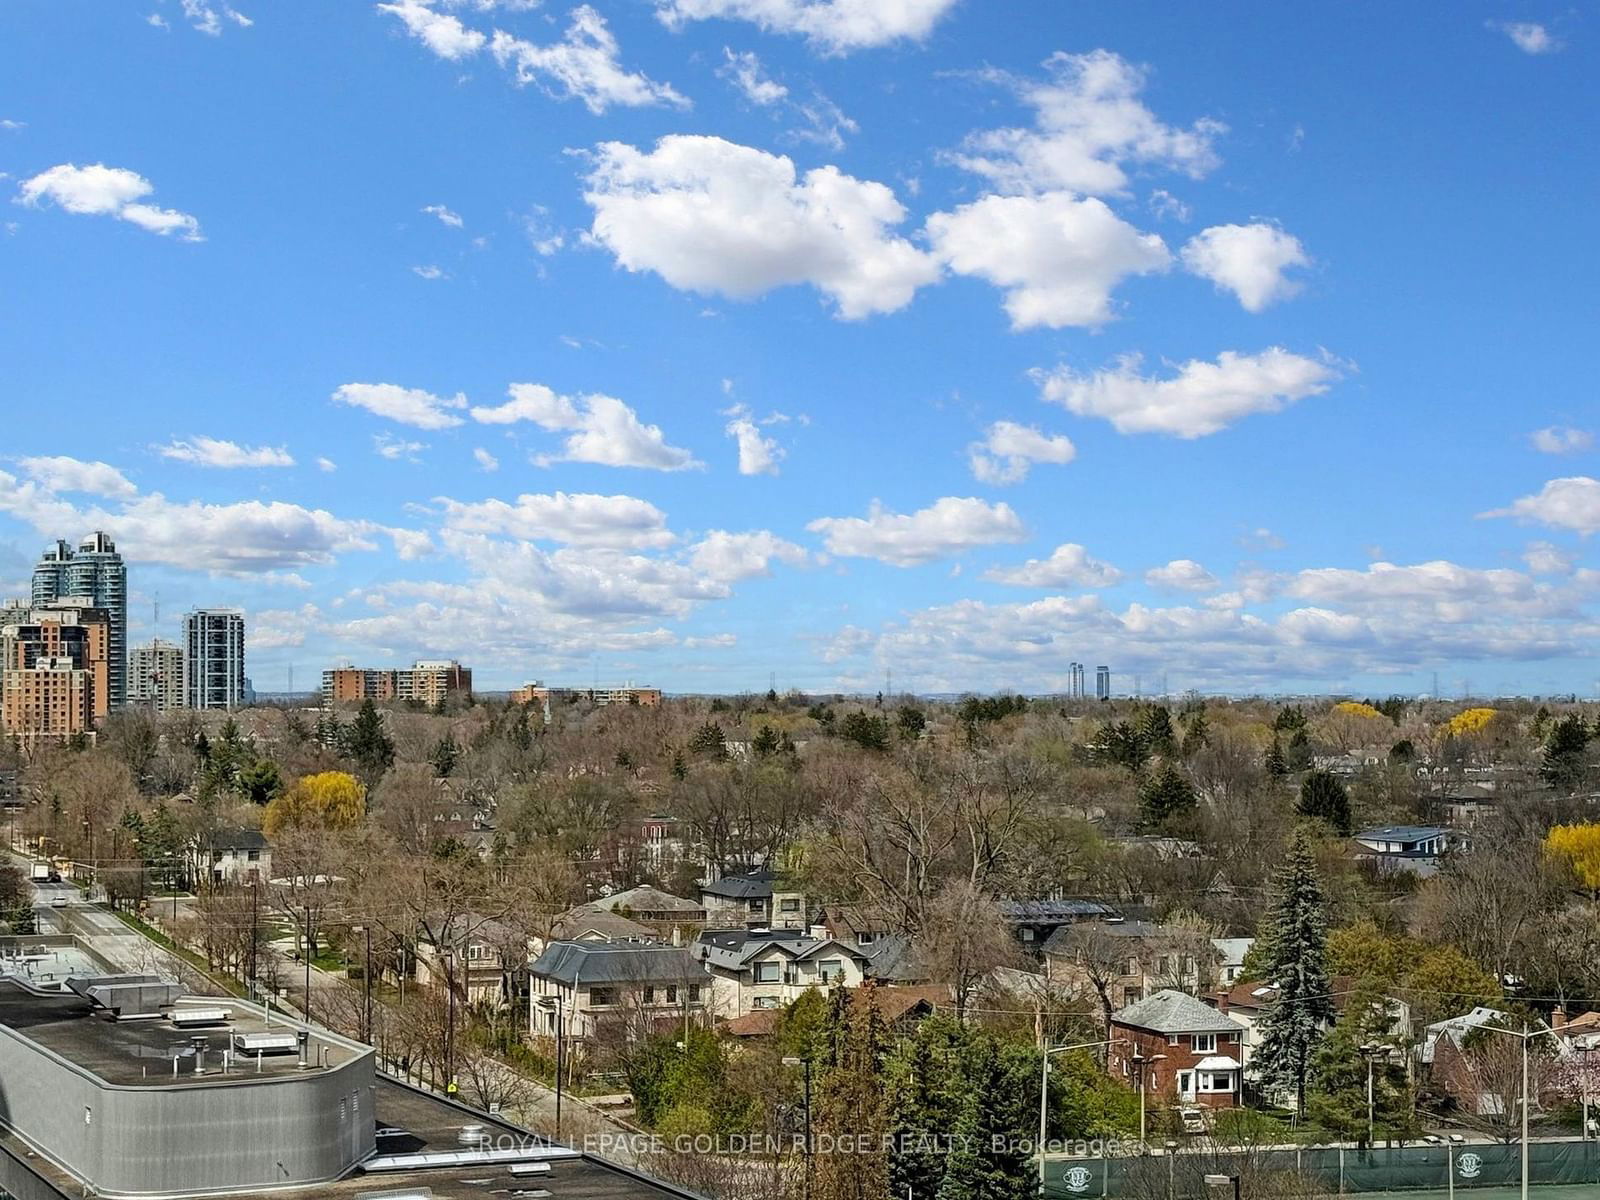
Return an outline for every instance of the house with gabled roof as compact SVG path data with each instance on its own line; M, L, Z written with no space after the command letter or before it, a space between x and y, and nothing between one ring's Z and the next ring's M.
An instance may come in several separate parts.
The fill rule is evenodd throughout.
M762 868L742 873L727 875L700 885L700 902L706 911L708 920L713 926L726 927L741 924L750 929L766 928L805 929L810 925L809 902L804 893L786 885L772 869Z
M587 1039L608 1023L621 1027L630 1038L652 1032L661 1018L703 1015L711 1000L711 980L705 966L685 947L661 943L558 941L549 944L529 968L535 1023L539 1032L554 1035L561 1021L567 1036Z
M706 930L695 943L693 952L714 979L716 1013L724 1017L738 1016L754 1010L778 1008L788 1004L810 988L857 987L869 976L870 959L858 949L834 938L789 930Z
M1164 989L1115 1012L1110 1020L1107 1072L1137 1088L1142 1070L1145 1092L1175 1094L1180 1103L1232 1108L1240 1103L1244 1026L1189 994L1173 989Z

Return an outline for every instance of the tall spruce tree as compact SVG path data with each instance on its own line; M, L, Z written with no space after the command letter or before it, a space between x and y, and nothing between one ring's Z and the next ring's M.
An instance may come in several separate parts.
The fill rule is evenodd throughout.
M883 1143L890 1124L882 1069L888 1034L875 1004L850 1004L848 989L838 988L832 994L824 1039L823 1068L815 1090L813 1133L824 1144L849 1144L861 1152L813 1154L811 1161L813 1200L880 1200L887 1193L888 1155Z
M1278 989L1278 995L1260 1019L1260 1042L1255 1058L1263 1085L1295 1087L1297 1113L1305 1114L1306 1082L1313 1056L1334 1013L1326 964L1327 927L1324 895L1312 854L1310 836L1304 827L1295 832L1284 864L1275 877L1275 898L1263 939L1266 980Z

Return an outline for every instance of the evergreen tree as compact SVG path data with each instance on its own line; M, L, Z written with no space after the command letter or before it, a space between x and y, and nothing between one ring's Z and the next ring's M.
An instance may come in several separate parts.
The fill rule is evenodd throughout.
M889 726L885 717L859 712L848 713L840 727L840 736L856 744L864 749L881 751L889 749Z
M385 730L382 717L371 700L363 701L354 722L343 731L344 752L356 763L371 785L393 764L395 752L393 743Z
M692 736L688 744L689 750L699 756L720 760L726 757L726 733L719 723L709 721L702 724Z
M1186 759L1191 757L1204 747L1209 744L1209 733L1208 724L1203 709L1192 713L1187 720L1180 750L1181 756Z
M1553 788L1565 794L1573 794L1581 788L1588 773L1586 755L1589 733L1581 716L1571 713L1557 721L1545 740L1540 775Z
M1152 829L1161 827L1171 818L1189 814L1197 808L1197 795L1192 785L1175 767L1168 765L1139 789L1141 828Z
M1313 759L1310 743L1305 729L1301 727L1294 730L1289 742L1287 752L1287 762L1291 772L1301 772L1311 767Z
M964 1029L955 1023L933 1018L922 1023L914 1036L897 1048L894 1061L890 1063L893 1148L889 1164L890 1196L934 1196L945 1175L947 1161L946 1148L958 1115L957 1093L950 1085L950 1031Z
M669 772L675 780L682 782L687 778L688 772L682 749L674 750Z
M1111 765L1120 765L1136 775L1142 771L1150 753L1150 748L1141 732L1127 721L1103 724L1093 740L1087 745L1086 750L1091 761Z
M1326 967L1327 932L1324 897L1306 829L1296 830L1284 864L1275 877L1276 896L1263 934L1265 979L1279 990L1277 997L1264 1011L1259 1022L1260 1042L1254 1060L1265 1086L1294 1086L1298 1114L1305 1114L1306 1084L1313 1056L1334 1013Z
M926 725L926 715L921 709L910 706L903 706L897 711L896 724L900 736L903 740L912 741L919 739Z
M763 724L757 732L751 743L751 749L759 757L769 757L777 753L779 749L779 739L777 733L770 724Z
M270 759L260 758L250 763L238 772L235 781L235 786L242 796L251 803L258 805L266 805L282 791L282 780L278 766Z
M1307 724L1307 718L1302 708L1297 705L1289 705L1280 710L1274 720L1274 730L1278 732L1287 732L1299 730L1304 730Z
M961 1108L953 1129L954 1141L935 1200L1017 1200L1037 1193L1036 1167L1031 1153L1032 1115L1028 1101L1032 1071L1023 1068L1018 1055L1006 1053L994 1037L977 1034L963 1058Z
M441 779L449 777L460 758L460 748L450 733L446 732L435 744L429 754L429 761L434 768L436 776Z
M1169 709L1163 705L1153 705L1145 713L1140 725L1140 732L1144 743L1152 753L1169 756L1175 752L1176 738Z
M831 995L821 1075L815 1086L813 1135L825 1141L850 1139L862 1152L815 1155L812 1159L813 1180L810 1193L814 1200L881 1200L887 1189L887 1152L882 1147L889 1124L883 1072L886 1032L876 1004L851 1004L848 989L838 988Z
M1302 782L1297 811L1304 816L1324 821L1340 834L1348 835L1351 831L1351 807L1347 789L1338 777L1327 771L1312 771Z
M1282 778L1288 775L1289 769L1279 740L1275 735L1265 755L1264 766L1269 775L1275 778Z

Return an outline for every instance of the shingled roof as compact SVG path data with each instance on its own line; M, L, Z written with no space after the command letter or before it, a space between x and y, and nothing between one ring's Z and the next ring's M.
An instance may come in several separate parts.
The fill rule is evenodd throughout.
M709 978L707 971L684 947L623 942L597 942L557 941L550 944L530 968L532 975L553 979L568 986L596 984L665 984L702 981Z
M1241 1032L1244 1026L1193 997L1173 989L1163 989L1116 1012L1112 1017L1113 1023L1152 1031L1163 1034L1220 1033Z

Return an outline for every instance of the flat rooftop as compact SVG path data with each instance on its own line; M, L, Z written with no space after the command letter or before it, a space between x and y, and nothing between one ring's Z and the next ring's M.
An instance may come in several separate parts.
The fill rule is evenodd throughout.
M354 1171L341 1180L305 1188L230 1194L230 1200L342 1200L388 1195L428 1195L437 1200L488 1200L493 1197L547 1196L552 1200L694 1200L692 1194L587 1156L551 1160L548 1174L513 1174L508 1163L453 1164L394 1171ZM480 1125L494 1145L549 1146L548 1141L523 1129L380 1075L375 1086L375 1116L381 1132L379 1154L453 1153L465 1149L458 1137L464 1124ZM74 1200L82 1194L81 1184L66 1172L30 1152L25 1142L0 1128L0 1142L26 1163L65 1200Z
M268 1023L256 1007L231 998L185 997L169 1011L224 1009L231 1015L225 1022L201 1027L179 1027L164 1016L117 1020L89 1000L69 991L36 993L9 978L0 978L0 1023L113 1085L214 1087L275 1077L299 1076L338 1068L367 1052L367 1048L312 1030L308 1045L306 1070L299 1067L297 1051L262 1054L259 1069L254 1055L223 1068L223 1050L232 1048L234 1034L292 1034L300 1027L285 1019ZM206 1039L205 1074L195 1074L198 1063L193 1039Z

